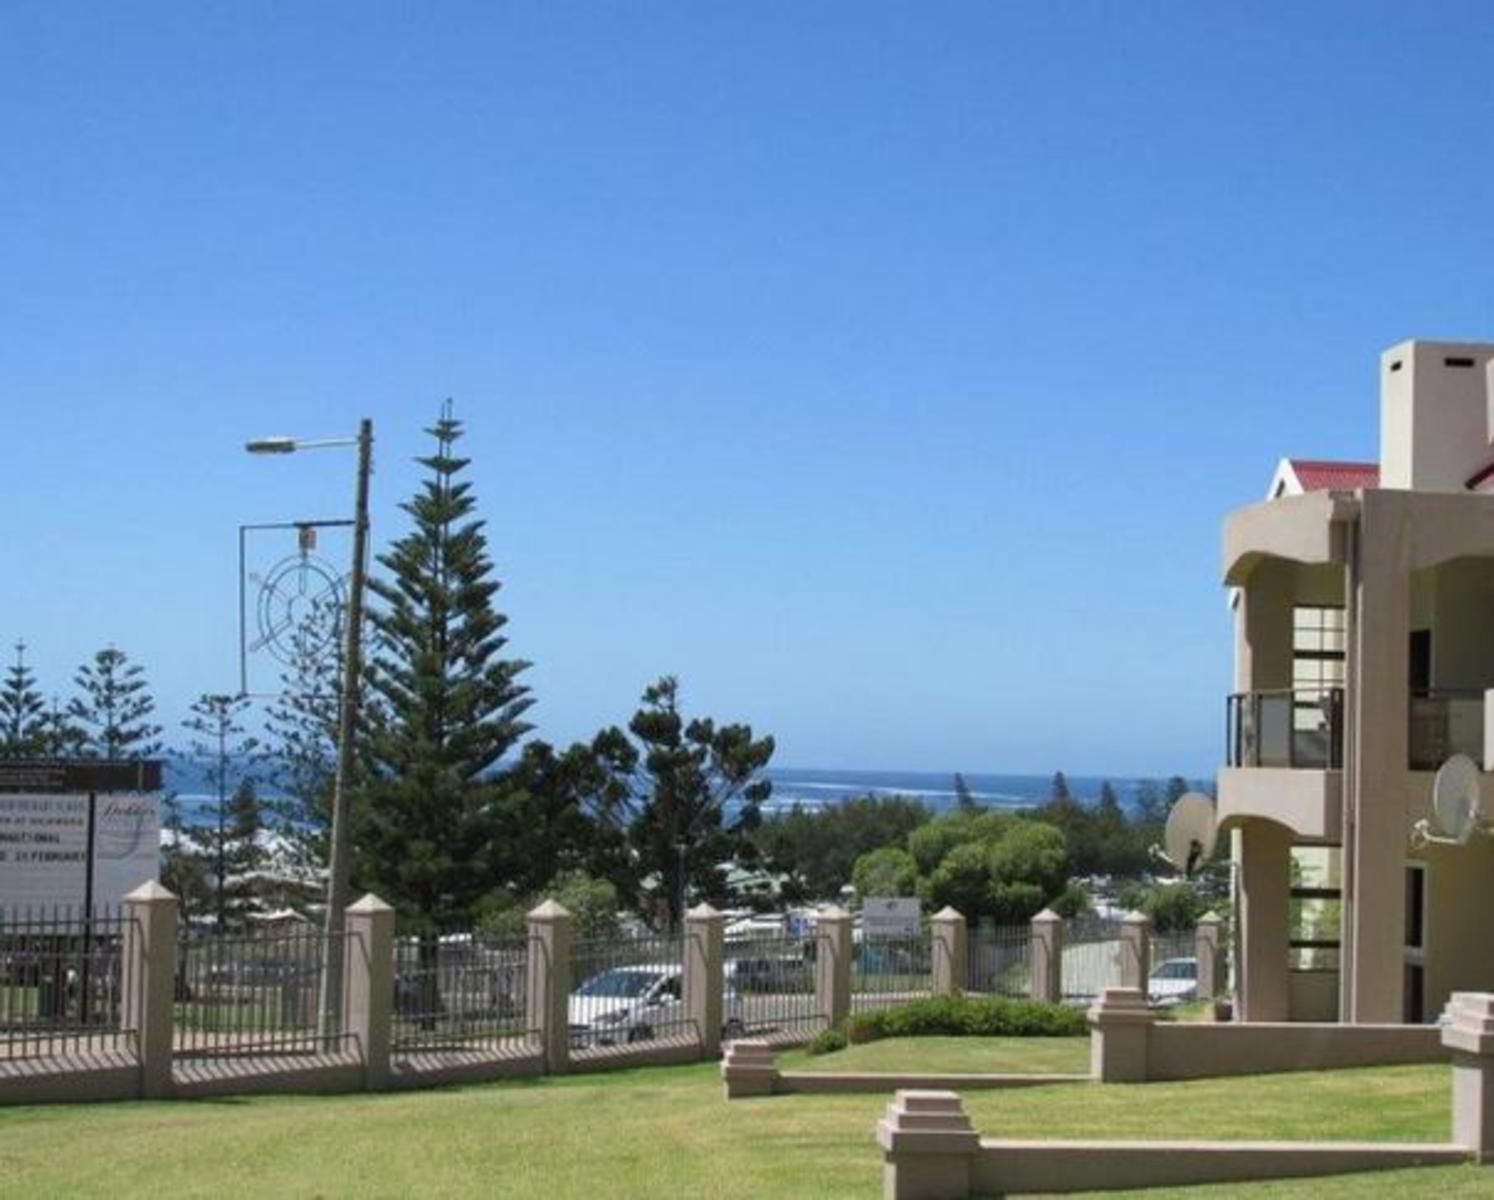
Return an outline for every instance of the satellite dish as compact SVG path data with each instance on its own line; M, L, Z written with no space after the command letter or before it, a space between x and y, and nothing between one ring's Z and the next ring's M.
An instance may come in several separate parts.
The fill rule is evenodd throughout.
M1187 792L1177 800L1169 813L1164 830L1164 850L1166 858L1179 870L1189 877L1213 855L1217 837L1217 826L1214 805L1210 798L1198 792Z
M1465 844L1478 825L1481 813L1480 773L1476 764L1467 755L1457 754L1447 759L1438 770L1434 778L1432 792L1433 823L1439 835L1458 844Z

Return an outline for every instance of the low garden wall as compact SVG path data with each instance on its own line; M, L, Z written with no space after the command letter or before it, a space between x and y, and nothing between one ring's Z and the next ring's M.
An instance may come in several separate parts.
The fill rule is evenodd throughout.
M1436 1026L1292 1023L1177 1023L1160 1020L1137 989L1108 988L1089 1013L1093 1076L1108 1082L1171 1081L1303 1070L1335 1069L1444 1061L1449 1056Z

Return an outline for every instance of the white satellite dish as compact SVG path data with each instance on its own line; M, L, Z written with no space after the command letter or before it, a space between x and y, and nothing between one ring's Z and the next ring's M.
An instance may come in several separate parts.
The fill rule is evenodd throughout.
M1213 800L1199 792L1187 792L1176 801L1167 818L1164 834L1164 855L1175 867L1189 877L1213 855L1217 837L1217 823Z
M1433 825L1436 839L1465 844L1479 825L1481 814L1480 774L1477 765L1467 755L1457 754L1447 759L1438 770L1434 778L1432 792Z

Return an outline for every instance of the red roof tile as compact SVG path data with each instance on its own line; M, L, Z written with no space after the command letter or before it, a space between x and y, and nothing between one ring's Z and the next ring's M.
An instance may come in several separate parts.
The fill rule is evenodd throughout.
M1304 491L1373 489L1379 486L1379 465L1375 463L1290 459L1291 467Z

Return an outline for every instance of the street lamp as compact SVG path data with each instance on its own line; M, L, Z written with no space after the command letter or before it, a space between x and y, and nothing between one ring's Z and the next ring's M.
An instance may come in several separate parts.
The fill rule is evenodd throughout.
M358 458L351 571L338 728L337 755L332 808L331 843L325 919L325 942L319 1011L322 1036L331 1036L340 1024L343 995L343 939L350 872L349 833L349 786L353 771L368 523L368 496L373 434L371 420L364 418L355 437L305 440L286 437L260 438L245 443L247 452L263 454L285 454L304 449L357 446Z

